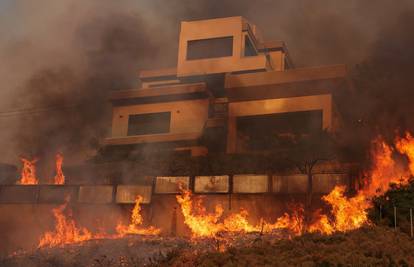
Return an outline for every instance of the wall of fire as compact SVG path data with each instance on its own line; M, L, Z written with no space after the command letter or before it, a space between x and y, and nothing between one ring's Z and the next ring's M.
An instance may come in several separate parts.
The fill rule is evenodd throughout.
M215 206L219 204L223 207L225 215L233 211L238 211L242 208L249 211L249 219L255 224L261 217L273 220L287 211L289 202L305 202L306 182L307 176L298 174L284 176L256 175L240 175L160 177L154 177L152 185L49 185L4 185L0 187L0 226L9 231L3 231L0 235L1 240L7 240L8 247L4 249L0 243L0 250L15 249L14 244L20 248L26 243L29 249L32 244L37 243L39 236L45 231L53 227L53 215L51 211L62 203L69 197L72 214L80 224L90 229L114 229L120 218L127 219L137 194L144 197L142 213L146 224L153 225L162 229L163 234L168 235L172 234L186 236L191 234L186 226L175 196L180 193L180 188L193 190L195 199L202 199L207 211L214 211ZM348 179L346 174L314 174L314 185L315 193L328 193L336 184L346 184ZM315 208L322 206L320 199L315 199ZM16 230L30 227L31 231L24 231L25 235Z

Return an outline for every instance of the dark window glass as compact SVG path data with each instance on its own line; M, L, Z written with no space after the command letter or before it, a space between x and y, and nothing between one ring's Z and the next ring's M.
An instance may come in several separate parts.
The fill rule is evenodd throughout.
M200 40L196 40L188 41L187 48L187 60L191 60L211 58L224 57L233 56L233 37L223 37L221 38L206 39Z
M145 114L129 115L128 124L128 136L135 135L155 134L164 133L168 133L170 129L171 112L163 112L161 113L151 113Z
M281 142L294 136L301 136L317 132L322 130L322 110L316 111L294 112L242 117L237 118L237 127L239 139L248 148L254 150L267 150L270 146L279 144Z
M244 56L257 56L256 50L255 50L251 41L249 37L247 36L245 36L245 47Z

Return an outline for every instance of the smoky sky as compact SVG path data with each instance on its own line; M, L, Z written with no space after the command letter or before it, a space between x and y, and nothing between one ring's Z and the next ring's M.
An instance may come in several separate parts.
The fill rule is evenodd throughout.
M138 88L138 70L175 66L180 21L242 15L260 28L265 40L284 40L295 65L299 67L344 63L357 73L356 84L363 89L356 88L352 96L358 104L346 117L352 122L361 118L372 125L379 123L371 114L373 112L382 112L381 116L398 124L408 125L408 119L402 114L412 110L406 102L402 112L389 101L409 101L403 95L411 96L409 75L404 76L397 89L389 87L391 83L388 79L378 87L366 84L361 73L367 71L366 62L394 62L392 69L374 70L383 73L394 73L403 65L412 70L413 52L408 48L414 46L409 33L414 1L359 0L339 1L306 0L272 1L268 0L254 1L183 0L69 1L7 1L0 3L0 128L0 142L3 152L0 157L0 161L17 163L19 155L51 157L58 151L65 153L69 159L81 160L92 156L101 139L110 134L110 104L107 99L109 92L113 90ZM393 92L391 98L386 97L389 92Z

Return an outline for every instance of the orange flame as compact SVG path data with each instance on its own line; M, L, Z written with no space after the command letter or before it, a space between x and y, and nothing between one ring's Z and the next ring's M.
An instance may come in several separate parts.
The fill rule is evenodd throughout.
M38 247L60 247L68 244L79 243L94 239L108 239L121 238L128 234L151 235L158 235L161 230L152 226L144 228L139 226L143 223L143 219L140 213L141 210L140 205L143 200L141 196L137 196L135 205L131 217L131 223L127 226L123 225L119 223L116 228L117 234L108 234L102 229L97 233L93 233L86 228L77 226L75 222L71 217L71 210L67 211L69 214L69 218L63 213L66 210L69 199L62 205L52 210L56 222L54 231L48 231L40 239Z
M184 221L186 225L190 228L194 237L214 237L218 232L222 230L222 224L218 224L218 221L222 215L224 210L220 204L215 207L215 214L208 214L205 208L201 205L201 201L197 203L196 207L197 207L198 214L194 214L194 207L191 197L191 192L188 190L182 190L182 194L176 196L177 202L180 204L182 213L184 217Z
M373 143L373 148L371 153L373 160L373 168L367 176L370 177L367 184L363 190L365 195L368 197L376 196L387 191L391 183L400 184L404 184L408 183L409 177L409 172L406 171L403 166L395 162L392 156L393 148L387 144L386 144L384 140L378 137ZM405 152L404 148L410 147L410 142L404 142L398 139L396 141L396 145L403 155ZM414 145L412 141L411 146Z
M328 234L330 234L335 231L343 232L357 229L368 222L367 209L371 206L364 194L360 193L353 197L348 198L344 195L345 191L345 186L336 186L328 195L321 198L331 206L331 212L333 217L333 221L330 221L326 215L321 215L318 221L311 225L310 232L319 231Z
M148 227L141 227L142 223L143 223L143 219L141 215L141 204L143 200L142 196L138 195L137 196L135 201L135 205L132 211L130 224L128 225L124 225L121 223L118 224L116 228L117 231L120 237L124 236L128 234L149 235L157 235L160 233L160 229L156 228L152 226Z
M65 184L65 177L63 173L62 167L63 163L63 159L64 159L62 154L61 153L57 153L56 156L56 174L54 178L54 184L61 185Z
M404 154L408 157L410 174L414 177L414 139L411 135L411 134L407 132L405 136L405 138L397 138L395 142L396 142L396 147L398 151L402 154Z
M347 197L345 194L346 187L342 186L337 186L327 195L322 198L331 208L330 214L321 214L320 210L314 214L314 220L306 230L310 232L320 232L326 234L331 234L337 231L344 232L356 229L368 223L367 209L371 207L370 199L388 190L391 183L403 185L408 183L410 177L414 172L414 139L408 132L404 138L397 138L395 141L395 147L397 151L407 156L409 161L409 172L400 164L394 161L393 156L394 149L381 138L374 140L372 149L373 167L366 175L369 179L364 188L352 197ZM185 223L191 230L194 237L214 237L220 232L254 232L259 231L266 232L270 232L276 229L285 229L295 235L300 235L304 230L303 207L299 206L295 207L291 215L287 213L277 219L275 223L269 223L261 219L262 225L253 225L248 222L248 212L245 210L230 215L221 222L221 218L223 214L223 209L220 205L216 205L214 213L207 213L200 201L193 203L190 191L184 190L180 196L177 196L177 200L181 207L182 212L184 216Z
M239 213L235 213L231 214L224 219L222 218L224 210L220 204L216 205L214 213L208 213L203 205L202 206L201 200L195 201L191 200L191 192L188 190L182 190L182 194L176 196L178 203L180 204L185 224L190 228L193 238L206 237L216 237L218 233L223 232L233 233L242 232L246 233L253 232L271 232L275 230L285 229L295 235L302 233L303 223L303 208L299 207L295 207L293 216L286 213L281 217L277 219L275 223L269 223L262 219L260 225L252 225L248 220L248 211L242 208Z
M349 198L344 195L346 187L340 186L335 187L328 195L323 197L323 200L331 206L331 211L333 219L330 221L327 215L319 215L317 220L309 227L309 232L321 232L329 235L335 231L347 231L356 229L368 223L367 210L372 205L370 199L378 195L387 191L391 183L402 185L407 184L414 169L414 140L408 132L405 138L397 138L395 141L395 146L400 153L406 155L409 160L410 173L401 165L394 161L392 156L393 152L393 148L387 144L380 138L374 140L371 153L373 160L373 167L367 175L369 178L365 187L356 194L356 196Z
M37 161L37 159L32 160L24 159L26 158L21 158L23 165L21 173L21 177L19 181L18 180L18 184L27 185L31 185L38 184L39 182L36 176L36 168L35 164Z
M38 247L51 247L62 246L66 244L76 243L86 241L94 238L93 234L85 228L78 228L74 220L66 217L64 213L63 213L67 206L69 199L67 199L65 203L57 208L53 209L53 214L55 218L56 222L54 231L49 231L44 234L41 238Z
M323 233L329 235L333 233L334 233L335 230L334 227L329 219L327 215L319 213L322 211L318 210L317 210L314 215L314 217L317 219L309 226L308 231L311 233L318 232Z

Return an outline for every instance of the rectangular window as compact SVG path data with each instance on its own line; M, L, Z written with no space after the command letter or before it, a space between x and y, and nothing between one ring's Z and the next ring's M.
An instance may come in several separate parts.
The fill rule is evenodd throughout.
M304 135L322 130L322 110L316 110L314 111L307 111L283 113L260 115L238 117L237 120L238 142L245 148L253 150L265 150L272 144L277 144L287 138L297 135Z
M170 130L171 112L163 112L161 113L151 113L143 114L129 115L128 124L128 136L137 135L153 134L168 133Z
M208 39L198 40L194 40L188 41L187 46L187 60L193 60L211 58L228 57L233 55L233 36L229 37L225 37Z
M246 34L245 37L245 43L244 56L248 57L249 56L257 56L257 53L250 39Z

